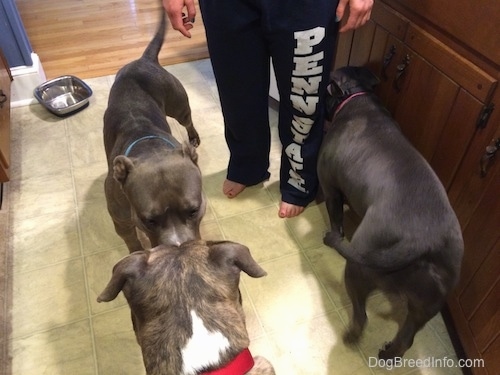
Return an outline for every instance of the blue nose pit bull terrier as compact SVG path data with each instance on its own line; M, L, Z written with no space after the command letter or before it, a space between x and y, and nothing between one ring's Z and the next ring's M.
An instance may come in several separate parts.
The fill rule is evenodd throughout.
M405 138L396 123L381 105L371 89L377 80L367 69L348 67L334 71L329 88L328 109L333 118L319 153L318 173L332 229L324 238L324 242L335 249L346 259L345 278L346 287L353 306L353 318L349 329L344 337L346 343L358 341L366 322L365 304L368 294L377 288L406 295L408 311L406 319L392 341L379 352L380 359L400 358L412 345L415 334L443 307L446 297L458 280L464 246L460 226L441 183L427 162ZM343 239L343 201L362 219L349 242Z
M205 211L205 202L202 193L201 173L197 165L197 155L195 148L201 142L192 122L191 113L187 95L179 80L162 68L158 61L158 54L163 43L166 25L164 12L158 30L141 58L126 65L118 73L110 92L108 106L104 116L104 141L108 164L108 174L105 181L105 192L108 209L117 233L123 238L130 252L143 249L136 228L146 234L153 248L159 244L180 244L186 241L200 238L199 225ZM189 141L182 144L173 137L166 119L168 115L186 127Z

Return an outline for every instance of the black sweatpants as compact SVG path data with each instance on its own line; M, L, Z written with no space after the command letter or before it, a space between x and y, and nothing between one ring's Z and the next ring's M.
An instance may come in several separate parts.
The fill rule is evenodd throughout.
M199 0L207 36L209 51L218 87L225 124L225 136L231 154L227 174L228 179L249 186L259 183L269 177L270 131L268 113L268 99L270 75L270 58L272 57L280 98L279 115L279 135L283 146L281 159L280 186L283 201L304 207L316 197L318 183L316 169L317 156L323 133L324 106L323 101L332 62L338 28L334 18L338 0Z

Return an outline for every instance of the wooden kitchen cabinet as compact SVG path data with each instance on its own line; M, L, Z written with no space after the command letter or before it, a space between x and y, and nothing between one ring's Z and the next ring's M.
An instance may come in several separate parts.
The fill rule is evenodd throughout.
M10 89L12 78L8 65L1 50L0 51L0 183L5 182L9 180L10 150Z
M445 186L460 222L464 237L465 251L460 282L449 301L448 307L461 342L469 359L485 359L485 366L472 369L475 374L497 374L500 367L500 162L500 155L491 155L496 143L500 146L500 108L500 91L498 87L500 38L495 26L500 24L500 18L495 0L480 0L482 8L478 6L472 11L477 17L476 28L482 28L475 37L473 29L465 30L464 25L470 23L470 13L464 10L466 1L460 0L451 7L441 2L419 1L377 0L375 4L370 22L361 29L341 35L338 43L334 69L346 65L369 67L382 80L375 91L400 125L403 132L429 162ZM436 11L444 7L453 9L453 15L459 19L450 19L451 13ZM491 28L487 40L480 39L485 29ZM481 174L481 161L487 172ZM486 157L486 149L489 145L490 156Z
M448 189L474 134L477 130L476 123L488 106L497 84L497 79L470 62L430 34L381 3L376 3L369 26L344 37L351 42L339 42L340 51L334 67L344 65L367 66L382 80L376 91L384 104L391 112L400 125L404 133L430 163L446 187Z
M473 369L475 374L498 374L500 367L500 197L500 156L489 153L500 147L500 111L496 110L492 114L489 126L475 135L463 160L453 183L448 192L453 206L461 223L465 245L465 250L460 282L449 300L449 309L462 344L469 358L483 358L487 367ZM500 90L497 90L492 102L500 104Z

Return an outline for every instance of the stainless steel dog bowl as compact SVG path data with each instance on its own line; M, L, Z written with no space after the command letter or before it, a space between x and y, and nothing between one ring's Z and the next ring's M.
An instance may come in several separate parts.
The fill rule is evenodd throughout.
M80 79L74 76L66 75L48 81L40 85L34 89L34 95L38 102L44 106L49 111L58 116L66 116L74 113L88 106L92 92L91 88Z

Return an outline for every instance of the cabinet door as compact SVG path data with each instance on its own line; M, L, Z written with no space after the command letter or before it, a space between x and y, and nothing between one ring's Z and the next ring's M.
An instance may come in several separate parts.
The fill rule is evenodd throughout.
M479 358L485 360L485 368L473 368L474 374L495 375L500 367L500 280L500 163L493 159L489 161L486 175L481 176L481 161L484 157L488 145L494 140L500 140L500 113L491 119L498 126L495 130L493 126L476 133L468 152L458 171L457 176L450 189L450 198L461 223L465 245L465 251L459 284L449 299L449 310L464 348L469 358L474 359Z

